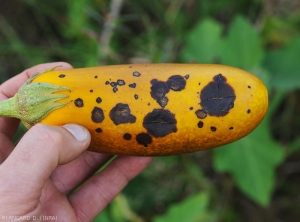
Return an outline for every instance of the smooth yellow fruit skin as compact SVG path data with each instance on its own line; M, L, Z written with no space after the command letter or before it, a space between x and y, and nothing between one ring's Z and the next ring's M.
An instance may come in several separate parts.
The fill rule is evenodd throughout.
M92 136L92 140L89 150L99 152L112 154L125 155L157 156L187 153L220 146L237 140L248 134L261 122L267 111L268 105L268 93L263 83L255 76L241 69L220 65L182 64L131 64L64 70L50 71L36 77L32 82L45 82L67 87L71 90L62 92L70 97L60 101L72 101L63 107L53 111L39 122L52 125L63 125L69 123L76 123L88 128ZM233 104L226 115L211 115L206 111L207 116L202 119L197 116L196 112L203 109L200 98L204 88L209 89L209 83L212 87L212 92L217 93L218 90L228 89L232 88L235 96ZM181 82L185 81L184 89L177 91L170 89L164 96L158 83L164 85L171 76L181 76ZM147 130L143 124L145 116L156 109L156 113L169 116L175 120L176 124L156 115L153 121L147 122L156 129L161 128L164 132L152 133ZM130 115L126 109L117 110L116 115L125 116L132 123L121 123L116 125L110 117L111 110L119 103L128 105ZM92 112L95 107L102 109L104 117L103 121L98 123L92 120ZM227 97L221 98L212 95L209 100L218 104L233 98L231 94ZM150 93L153 86L152 93L158 93L159 99L154 99ZM112 85L119 80L120 85L115 89ZM101 118L102 112L96 112L96 118ZM173 128L168 125L173 124Z

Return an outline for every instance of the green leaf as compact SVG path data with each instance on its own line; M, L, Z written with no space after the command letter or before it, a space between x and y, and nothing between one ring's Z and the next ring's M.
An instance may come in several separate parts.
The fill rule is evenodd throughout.
M221 25L215 21L211 19L207 19L198 23L187 36L186 44L182 52L182 59L186 62L190 62L209 63L216 62L220 56L222 41L221 37L222 29Z
M273 141L270 134L268 124L268 119L266 118L250 135L236 142L214 150L214 166L217 171L222 172L227 172L231 173L238 187L249 197L262 206L268 205L275 185L275 168L283 161L284 155L283 150L281 146Z
M153 221L156 222L167 222L174 221L195 222L199 222L203 221L207 222L212 221L214 217L213 214L208 212L208 206L210 199L208 194L203 192L199 192L199 193L192 196L183 201L183 202L170 206L166 214L164 215L155 217Z
M300 38L298 37L289 42L287 45L282 48L268 52L266 56L265 62L265 66L272 74L272 78L271 85L277 89L286 90L291 90L300 87L300 72L299 74L300 66Z
M248 70L258 67L261 63L264 56L264 53L260 38L258 33L252 24L250 24L244 17L238 16L233 20L228 31L228 34L225 39L225 43L222 52L221 62L224 64L233 66L241 68Z

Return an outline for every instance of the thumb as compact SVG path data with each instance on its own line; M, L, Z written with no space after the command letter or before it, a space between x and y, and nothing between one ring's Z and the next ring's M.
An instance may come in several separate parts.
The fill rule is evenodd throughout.
M39 195L45 183L57 166L57 165L67 163L73 160L77 157L89 146L90 140L90 135L88 131L81 126L74 124L68 124L62 127L54 126L50 126L42 124L37 124L30 129L23 137L10 155L0 167L0 194L2 201L5 194L16 195L19 197L15 198L8 197L10 200L15 199L21 201L25 195L29 198L35 198L34 196L28 197L29 194L35 195Z

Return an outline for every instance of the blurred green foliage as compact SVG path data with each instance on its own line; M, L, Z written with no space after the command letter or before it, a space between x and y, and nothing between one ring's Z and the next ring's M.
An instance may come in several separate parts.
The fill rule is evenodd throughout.
M220 148L186 155L156 158L150 167L132 181L124 190L94 221L132 222L152 221L156 222L191 221L297 221L300 217L300 194L299 190L300 178L300 92L300 3L296 0L279 1L271 0L227 0L211 1L183 0L123 1L118 14L113 18L110 13L118 11L114 1L103 0L51 1L18 0L1 1L0 12L0 83L25 69L36 64L61 60L69 62L75 67L95 66L104 64L177 62L182 63L218 63L235 66L249 71L260 77L269 88L270 108L266 118L256 130L244 139Z

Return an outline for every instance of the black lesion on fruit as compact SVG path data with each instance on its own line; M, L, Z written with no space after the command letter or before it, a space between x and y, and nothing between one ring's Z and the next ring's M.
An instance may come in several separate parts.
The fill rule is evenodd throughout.
M195 112L196 116L200 119L203 119L207 117L207 113L203 110L200 109Z
M110 112L110 117L111 119L114 123L116 125L130 123L135 123L136 121L136 117L133 115L132 115L129 107L128 104L118 103Z
M116 82L110 82L110 85L113 87L115 87L119 84Z
M163 137L173 132L177 131L176 123L177 125L177 120L175 119L175 115L168 110L162 109L154 109L154 110L146 115L143 121L143 125L146 130L147 128L148 133L154 136L155 137Z
M93 93L93 90L91 88L90 92Z
M63 78L67 75L64 74L61 74L57 77L62 78Z
M117 85L122 86L126 85L125 84L125 81L120 79L118 80L117 81Z
M212 116L224 116L228 114L230 109L234 108L234 102L236 98L235 92L233 88L228 84L226 78L221 74L217 74L219 75L214 76L213 81L209 83L202 89L200 97L200 104L202 107L203 111Z
M174 75L170 77L167 81L168 82L166 82L169 88L175 91L180 91L184 89L186 85L186 81L185 78L179 75Z
M249 110L248 108L247 113L250 114L251 112L250 108Z
M139 71L134 71L133 74L133 76L137 77L141 76L141 73L137 72Z
M96 101L98 104L102 102L102 100L99 96L98 98L97 96Z
M126 132L123 136L123 139L127 140L131 140L132 136L131 134L127 133Z
M189 79L190 75L188 74L184 76L185 79Z
M82 99L81 98L77 98L74 102L74 103L76 107L80 108L84 106L84 103Z
M229 130L233 130L233 127L230 127Z
M248 86L249 90L251 87L249 84Z
M151 87L151 91L150 93L153 99L155 99L159 105L163 108L167 105L168 100L167 96L166 98L165 96L170 90L166 82L160 81L156 80L158 79L153 79L151 82L152 86Z
M146 147L150 144L152 143L152 137L147 133L140 133L136 136L136 140L137 142L145 147Z
M100 133L104 131L100 128L97 128L95 131L98 133Z
M210 127L211 131L215 132L217 129L216 127L212 126Z
M197 125L198 125L198 128L202 128L204 124L202 121L199 121Z
M134 97L136 100L139 98L137 94L135 94Z
M93 77L96 79L99 77L97 75Z
M113 91L115 94L118 90L118 88L117 87L113 87Z
M128 85L130 86L128 87L132 88L136 88L136 83L133 83Z
M96 123L101 123L104 119L104 114L102 109L98 107L94 107L94 110L93 108L91 115L92 113L91 117L92 121Z
M189 110L193 110L193 107L190 107Z
M110 83L111 82L107 81L106 80L105 85L109 85Z

